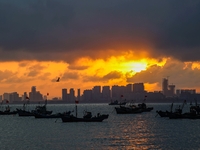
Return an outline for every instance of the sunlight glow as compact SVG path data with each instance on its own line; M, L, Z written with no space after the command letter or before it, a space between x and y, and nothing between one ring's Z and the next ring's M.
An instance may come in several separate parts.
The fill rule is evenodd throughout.
M79 88L84 89L88 89L96 85L107 85L111 86L116 84L119 85L127 85L127 77L130 78L139 72L146 70L150 66L155 64L161 66L165 65L166 59L159 60L147 58L141 58L133 59L137 56L132 57L129 52L127 55L121 56L111 56L106 59L92 59L87 57L78 59L74 62L70 64L65 62L41 61L30 61L12 62L8 62L0 63L1 66L0 71L0 80L1 86L0 95L3 92L11 92L16 91L22 93L25 91L30 91L31 86L36 86L40 91L45 93L48 92L50 93L50 97L52 96L60 95L60 90L63 88L72 88L76 89ZM54 82L57 77L61 77L61 82L59 83ZM158 86L154 84L153 89ZM149 85L145 86L148 88Z
M195 62L193 64L192 62L192 67L193 71L195 69L200 69L200 62Z
M135 72L139 72L143 70L146 70L147 64L144 62L135 62L131 65L133 65L133 69Z

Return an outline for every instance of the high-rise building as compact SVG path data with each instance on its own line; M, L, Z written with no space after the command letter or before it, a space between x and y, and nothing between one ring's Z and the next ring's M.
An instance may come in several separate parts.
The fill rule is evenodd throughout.
M27 100L25 99L29 98L27 92L24 92L24 94L22 98L22 100Z
M165 96L169 95L168 94L168 79L167 78L163 78L162 87L162 91Z
M92 96L94 101L99 101L99 100L101 97L101 86L94 86L92 90Z
M63 101L67 101L67 89L62 89L62 99Z
M178 89L177 91L176 89L176 94L179 98L189 101L193 100L198 99L199 96L196 96L200 94L196 94L196 89Z
M175 94L175 85L169 85L168 88L169 86L168 92L168 96L169 96L173 97Z
M83 98L84 102L92 102L92 90L86 89L88 90L84 90L83 93Z
M133 84L127 84L126 87L125 93L131 93L133 90Z
M69 101L71 102L75 102L75 92L73 88L71 88L69 92Z
M43 95L38 91L36 91L36 86L32 86L31 88L31 92L29 92L29 99L32 101L43 101L44 99L43 100Z
M110 86L103 86L102 89L102 95L103 99L108 100L112 99L111 98L111 93Z
M144 83L134 83L133 86L133 92L138 92L143 93L144 91Z
M113 85L111 88L111 95L112 99L119 100L120 96L120 92L119 87L118 85Z
M127 87L123 86L113 85L111 88L111 98L114 100L122 100L122 97L124 99L126 88Z
M32 86L31 89L31 91L32 93L36 93L36 86Z
M20 99L19 98L19 94L16 92L12 92L14 93L10 93L9 96L9 100L11 103L15 101L19 101Z
M31 88L31 92L29 92L29 97L31 101L37 101L36 96L36 86L32 86Z
M9 93L3 93L3 100L8 100L9 102Z
M77 89L77 99L80 103L81 96L80 91L80 89Z
M177 89L176 92L177 95L188 93L191 94L196 94L196 89Z
M36 101L43 101L44 99L42 94L38 91L36 91Z

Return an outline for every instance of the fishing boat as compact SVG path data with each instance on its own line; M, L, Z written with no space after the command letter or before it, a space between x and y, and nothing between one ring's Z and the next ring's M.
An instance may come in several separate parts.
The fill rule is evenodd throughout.
M101 122L109 117L109 116L108 114L104 114L100 115L98 112L97 116L92 116L92 113L90 112L86 112L86 113L82 118L78 118L77 116L70 115L62 116L61 118L63 123L64 122Z
M171 112L167 111L168 110L164 111L161 110L157 111L159 110L156 111L157 115L155 116L159 115L161 117L169 117L169 116Z
M143 103L136 105L132 104L116 107L115 108L115 109L118 115L119 114L133 114L145 112L149 112L154 109L152 108L154 107L146 107L148 106L144 103Z
M77 105L75 107L76 112L76 116L75 117L72 113L71 115L70 113L61 117L63 123L64 122L101 122L106 119L108 119L109 115L107 114L102 114L102 115L99 113L97 113L97 116L92 116L92 113L88 111L84 111L84 114L82 118L77 117ZM76 103L77 104L78 102L79 101L75 101Z
M138 104L138 109L139 107L142 111L143 112L149 112L154 109L152 108L154 107L146 107L148 106L144 103L140 103L142 104Z
M41 114L48 115L52 114L53 111L48 111L46 110L46 106L36 106L35 110L29 111L24 109L20 109L16 108L18 114L20 117L24 116L22 117L27 116L35 116L35 114Z
M53 113L51 112L53 111L48 111L46 107L47 103L47 100L46 100L44 105L42 106L39 105L35 107L35 109L30 111L28 110L27 109L27 108L29 104L29 99L28 97L25 99L28 99L26 103L23 104L23 108L22 109L16 108L17 112L20 117L30 116L34 116L36 114L46 114L44 115L49 114Z
M16 109L18 114L20 117L25 116L34 116L34 113L33 112L21 109L17 109L19 108Z
M166 111L159 110L158 112L158 110L156 111L157 115L155 116L159 115L161 117L169 117L169 116L172 112L173 107L173 103L172 102L170 109L171 107L170 111L166 110ZM180 110L182 113L181 109L175 109L175 113L180 113Z
M195 103L194 107L191 103L190 106L191 104L190 111L195 111L197 113L195 114L200 114L200 107L198 103L197 105L197 100L195 100Z
M67 111L67 112L52 114L44 114L38 113L34 113L35 118L61 118L63 116L68 116L71 112L72 111Z
M131 114L142 113L142 109L141 109L135 105L127 105L123 106L115 107L116 113L119 114Z
M187 117L182 114L185 103L186 105L186 101L185 99L183 103L181 108L180 104L178 107L179 108L176 108L174 112L170 113L169 114L169 119L178 119L185 118ZM185 113L188 114L190 113Z
M7 107L6 105L6 110L2 111L0 111L0 115L13 115L17 114L17 111L10 111L10 109L9 104Z
M45 100L45 104L42 106L39 105L35 107L35 110L30 111L34 114L43 114L47 115L48 113L48 115L52 114L53 111L51 111L47 110L47 106L46 108L47 104L47 100Z
M51 111L47 110L46 105L42 105L44 106L36 106L35 110L30 111L34 114L39 114L37 113L42 114L52 114L53 111Z
M17 112L20 117L30 116L34 116L34 113L33 112L28 110L29 100L29 98L26 99L28 99L24 104L23 102L23 106L22 109L16 108Z
M190 106L190 108L189 112L182 113L182 109L180 112L181 113L173 113L169 115L169 118L172 119L200 119L199 105L197 105L197 102L195 106Z
M17 114L17 111L11 111L11 109L9 105L8 104L5 108L5 110L1 110L0 113L0 115L13 115ZM3 108L2 104L3 104L4 101L2 101L1 104L1 108ZM6 101L7 105L9 102L7 99Z
M126 102L118 102L118 100L114 100L116 101L112 101L108 104L111 105L126 105Z
M35 118L59 118L63 115L61 113L53 114L44 114L34 113Z

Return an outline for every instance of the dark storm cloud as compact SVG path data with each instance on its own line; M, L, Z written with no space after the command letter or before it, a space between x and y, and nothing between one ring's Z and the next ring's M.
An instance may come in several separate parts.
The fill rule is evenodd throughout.
M74 65L70 65L68 68L68 69L73 70L85 70L86 69L90 67L88 66L80 66Z
M17 83L26 82L29 80L25 78L23 78L18 76L18 72L14 72L7 70L3 71L0 71L0 83L3 83L1 84L6 83ZM11 86L10 88L12 88Z
M27 76L30 77L35 77L39 75L41 73L42 69L46 68L45 67L40 65L41 64L35 64L37 65L30 66L28 69L29 71Z
M2 82L8 79L8 77L12 77L16 75L16 74L10 71L6 70L4 71L0 71L0 82Z
M75 72L65 72L61 79L64 80L71 80L71 79L75 80L79 79L79 74Z
M105 82L106 83L111 80L120 79L122 76L123 78L123 76L122 72L116 71L113 71L109 72L110 73L104 75L104 76L101 77L97 75L89 76L83 76L83 81L86 82L92 82L90 81L95 82Z
M123 76L122 72L117 71L113 71L109 73L104 76L103 75L103 80L110 80L115 79L119 79Z
M130 1L132 0L90 1L42 0L9 0L1 0L0 5L0 60L21 60L27 59L50 60L59 60L69 61L77 57L95 54L90 51L106 50L111 49L116 50L120 50L125 48L130 49L139 49L146 45L151 47L151 52L153 57L166 56L172 56L184 61L193 60L200 60L200 55L195 54L199 52L200 44L200 2L197 0L190 1L186 0L177 1L171 0L138 0Z
M160 67L161 66L154 65L148 68L147 70L137 73L131 77L127 78L127 82L133 83L137 83L140 82L152 84L155 83L159 83L160 87L161 87L163 78L169 78L169 84L174 84L178 88L182 87L183 88L193 88L200 84L200 77L199 79L200 70L196 68L194 69L192 69L192 63L186 64L182 62L174 61L170 59L169 59L164 66Z

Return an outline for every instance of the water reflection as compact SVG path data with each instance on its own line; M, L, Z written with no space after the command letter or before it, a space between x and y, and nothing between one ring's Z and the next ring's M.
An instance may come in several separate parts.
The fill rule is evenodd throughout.
M63 123L59 119L55 124L55 119L36 119L32 117L25 118L16 116L0 116L0 122L1 140L0 149L30 149L34 150L41 149L45 150L54 149L58 150L69 149L106 150L119 150L164 149L198 149L200 146L198 139L200 138L200 131L199 120L170 120L166 118L155 117L156 113L156 110L160 109L164 110L168 108L168 105L157 105L154 111L140 114L132 114L120 115L113 111L113 107L111 107L106 104L95 105L90 104L86 105L78 105L79 116L83 116L82 112L86 109L91 111L95 114L99 112L109 114L109 118L101 123ZM48 109L56 112L60 112L74 109L74 105L47 105ZM12 106L13 109L16 106Z
M105 133L101 133L101 131L99 135L96 135L96 140L95 138L93 142L98 142L98 140L103 139L104 143L105 149L111 149L109 150L116 149L159 149L159 147L155 145L155 136L152 130L151 129L154 125L153 126L153 122L148 120L148 114L145 118L142 114L133 115L135 114L131 114L129 115L116 115L112 118L110 118L109 123L109 127L107 127Z

